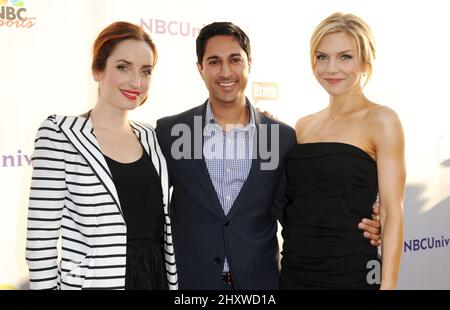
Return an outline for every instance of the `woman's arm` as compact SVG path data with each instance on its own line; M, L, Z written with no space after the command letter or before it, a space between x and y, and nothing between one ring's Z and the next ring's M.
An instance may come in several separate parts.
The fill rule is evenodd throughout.
M28 210L28 217L26 251L26 259L29 267L30 289L57 289L58 268L57 263L57 242L59 238L62 213L66 191L64 155L64 148L65 138L53 121L48 119L40 127L36 136L34 152L32 158L33 170Z
M381 243L382 260L381 289L396 289L403 245L403 205L406 174L404 154L404 139L403 130L399 119L395 112L385 107L381 107L374 111L370 121L371 135L375 147L377 162L378 182L380 197L380 213L382 244Z

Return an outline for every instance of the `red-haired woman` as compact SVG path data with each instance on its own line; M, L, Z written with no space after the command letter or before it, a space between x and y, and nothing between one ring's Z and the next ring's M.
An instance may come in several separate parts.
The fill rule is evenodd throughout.
M33 173L29 203L26 257L30 272L30 288L38 289L177 289L177 277L174 252L171 237L171 224L168 212L169 187L167 167L154 131L149 125L128 120L128 112L140 106L147 98L153 69L157 61L157 52L154 43L141 27L125 22L116 22L105 28L98 36L93 47L92 74L98 85L98 98L94 108L89 112L78 117L52 115L45 120L37 132L33 157ZM59 261L57 242L61 236L61 252Z

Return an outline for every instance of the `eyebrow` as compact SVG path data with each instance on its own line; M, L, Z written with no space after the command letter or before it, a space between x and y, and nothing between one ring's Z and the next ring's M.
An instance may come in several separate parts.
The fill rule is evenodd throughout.
M206 60L219 59L219 56L210 56L209 58L208 56Z
M132 63L128 61L123 59L120 59L115 62L125 62L126 64L130 64L131 66Z
M124 59L120 59L116 61L116 63L121 62L123 62L129 65L132 65L133 63ZM154 66L150 65L143 65L142 68L151 68Z
M234 53L230 55L229 54L229 58L238 57L244 57L239 53ZM207 57L206 60L217 59L221 58L220 57L216 55L212 55L214 56Z
M352 50L346 50L344 51L339 52L336 54L338 54L351 53L349 52L354 53L354 51ZM324 54L326 55L327 53L319 51L315 51L317 52L315 53Z

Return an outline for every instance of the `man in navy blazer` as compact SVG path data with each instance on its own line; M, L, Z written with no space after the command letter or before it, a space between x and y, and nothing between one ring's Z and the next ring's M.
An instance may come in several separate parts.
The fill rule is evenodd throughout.
M254 289L277 289L279 283L277 227L277 218L282 222L282 209L286 203L284 177L284 166L289 152L296 142L295 131L289 126L257 112L244 94L251 65L251 55L249 39L239 27L229 22L209 24L202 29L197 39L198 69L209 92L209 99L202 105L177 115L158 120L156 129L162 151L166 158L173 190L170 211L173 237L180 289Z
M244 180L240 180L242 187L229 212L226 216L212 181L204 157L195 158L194 149L191 150L192 158L174 159L171 155L172 145L177 138L171 136L171 130L178 124L185 124L193 129L196 115L201 122L201 131L204 127L204 121L208 102L198 107L175 116L164 118L158 122L157 129L161 148L166 157L173 189L170 212L175 255L177 260L179 289L277 289L279 280L278 265L279 248L276 235L277 225L273 201L283 170L283 164L289 151L295 143L295 133L293 129L256 112L255 115L256 131L262 130L258 125L265 124L270 132L272 125L279 125L279 151L280 161L276 168L271 170L263 170L261 165L269 160L262 160L260 155L252 161L248 177ZM224 273L225 257L228 264L228 273ZM228 274L232 275L228 282L222 278ZM196 144L192 135L192 145Z

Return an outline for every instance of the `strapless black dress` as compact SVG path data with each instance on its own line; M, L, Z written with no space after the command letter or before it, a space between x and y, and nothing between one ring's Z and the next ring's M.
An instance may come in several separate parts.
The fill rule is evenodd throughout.
M379 289L379 284L373 284L373 272L369 275L375 264L379 264L377 248L371 246L369 240L363 237L363 232L357 227L362 218L371 218L372 206L376 199L378 190L377 181L377 164L364 150L352 145L343 143L325 142L327 143L312 143L296 145L288 157L287 168L289 204L286 208L282 234L284 242L282 255L280 289Z

